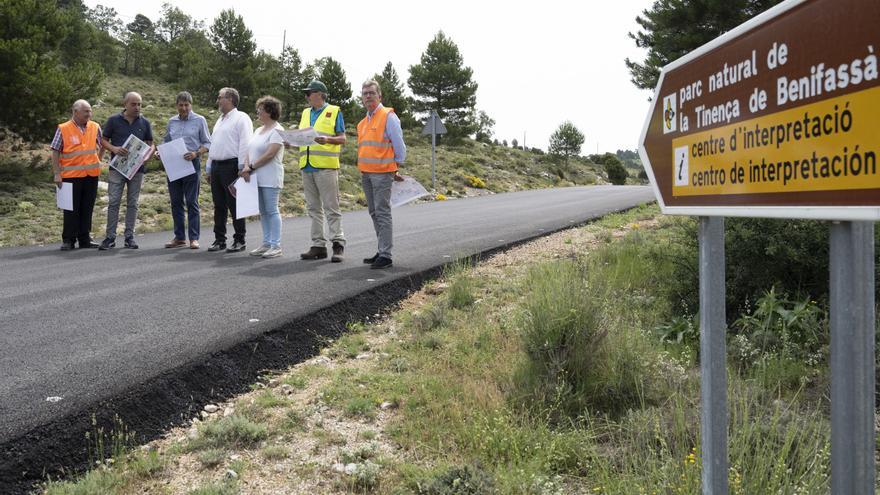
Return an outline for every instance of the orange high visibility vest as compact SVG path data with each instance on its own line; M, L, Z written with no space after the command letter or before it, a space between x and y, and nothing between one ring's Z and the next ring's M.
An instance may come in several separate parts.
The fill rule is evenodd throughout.
M394 151L391 141L384 137L386 122L388 114L394 111L393 108L381 107L376 110L371 119L366 117L357 125L358 135L358 168L361 172L374 173L383 173L394 172L398 170L398 166L394 159Z
M66 178L98 177L100 173L100 165L99 150L96 146L100 127L95 121L89 121L84 134L74 121L70 120L58 126L61 132L63 143L63 149L60 154L61 177Z

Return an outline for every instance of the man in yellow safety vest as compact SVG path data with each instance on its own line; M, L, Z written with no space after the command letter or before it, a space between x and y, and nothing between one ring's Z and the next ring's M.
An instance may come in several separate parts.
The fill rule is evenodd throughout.
M304 90L310 106L303 110L299 126L301 130L312 126L318 135L314 145L300 147L300 165L307 211L311 219L311 248L300 255L303 260L313 260L326 258L328 254L326 244L328 240L325 231L325 211L332 249L331 262L341 262L343 258L345 239L342 227L342 218L339 201L338 176L339 172L341 147L346 141L344 124L342 112L338 106L326 104L327 88L321 81L313 80Z

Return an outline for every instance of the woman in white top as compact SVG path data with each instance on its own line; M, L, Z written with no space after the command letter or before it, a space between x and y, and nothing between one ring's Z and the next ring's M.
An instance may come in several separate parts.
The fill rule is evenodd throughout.
M260 219L263 233L263 241L261 246L251 251L249 255L271 258L282 255L280 243L282 222L278 206L280 192L283 185L284 170L282 161L284 150L282 138L274 129L284 130L278 121L281 111L281 102L272 96L264 96L257 101L256 106L258 119L263 125L256 130L249 144L249 150L245 165L240 174L246 181L256 178L258 186Z

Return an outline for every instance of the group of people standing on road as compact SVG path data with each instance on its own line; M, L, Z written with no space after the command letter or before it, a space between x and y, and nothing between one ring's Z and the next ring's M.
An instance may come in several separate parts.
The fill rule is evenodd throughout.
M276 130L284 130L278 121L281 115L281 101L268 95L255 102L259 127L255 130L249 116L238 110L239 94L234 88L221 88L216 101L221 114L210 133L206 119L192 110L192 96L184 90L176 97L177 114L169 120L163 143L182 138L187 151L182 157L193 164L195 173L167 182L175 235L164 247L199 249L200 229L199 195L202 159L207 154L205 180L210 184L214 206L214 240L208 251L240 252L246 250L246 225L244 219L236 219L236 197L231 185L240 177L247 181L257 180L259 211L263 236L261 245L250 251L250 255L271 258L282 255L279 199L284 180L283 155L288 146ZM108 173L108 206L105 238L99 244L91 238L92 216L96 199L103 151L110 150L111 156L129 154L124 145L131 134L152 147L154 139L150 123L141 113L142 97L134 91L124 95L123 111L110 117L102 128L93 120L90 103L80 99L73 104L71 119L59 125L51 145L54 180L59 189L64 182L72 183L73 209L64 211L61 251L76 247L108 250L116 247L117 225L123 190L127 196L123 247L137 250L134 234L140 192L144 177L144 165L129 178L111 167ZM338 188L341 148L346 142L344 118L339 107L327 103L327 87L317 79L303 89L309 106L303 110L298 128L313 128L317 134L313 144L299 147L299 160L307 212L311 219L311 245L301 259L343 261L346 240L343 231ZM392 221L390 203L392 182L404 179L397 173L407 154L400 122L393 109L382 106L380 85L373 79L363 83L361 96L367 113L357 126L358 151L357 164L377 239L377 254L362 260L372 268L392 267ZM227 246L227 217L232 216L233 242Z

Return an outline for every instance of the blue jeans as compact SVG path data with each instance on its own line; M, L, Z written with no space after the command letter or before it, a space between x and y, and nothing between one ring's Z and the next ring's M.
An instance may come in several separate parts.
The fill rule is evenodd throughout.
M200 210L198 202L200 187L200 162L198 158L192 161L196 173L171 182L167 182L171 203L171 210L174 227L174 240L186 240L185 227L188 223L189 240L198 240L200 236ZM186 210L186 223L184 213L184 206Z
M258 187L260 219L263 233L263 245L274 247L280 247L282 223L278 204L281 188L267 187ZM250 179L255 181L255 178Z

